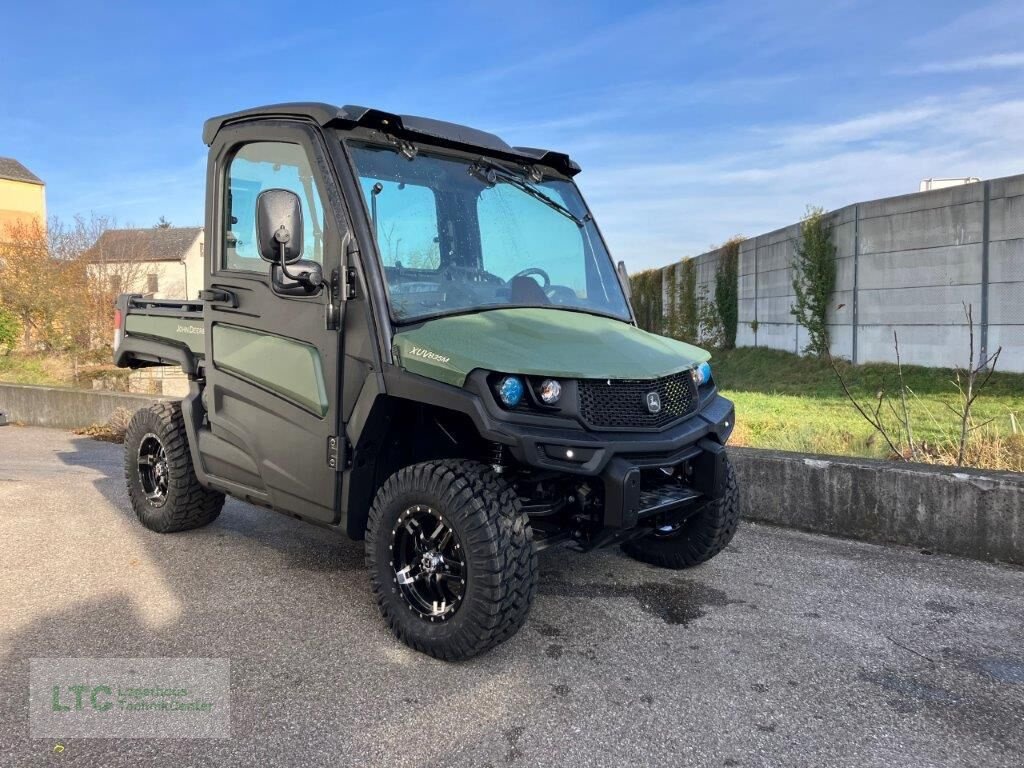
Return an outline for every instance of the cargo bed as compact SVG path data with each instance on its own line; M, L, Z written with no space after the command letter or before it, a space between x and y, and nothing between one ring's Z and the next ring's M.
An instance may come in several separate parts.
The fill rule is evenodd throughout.
M120 367L137 368L158 365L180 365L187 374L194 375L201 364L205 353L205 341L202 302L179 299L149 299L137 294L122 294L116 302L115 326L114 363Z

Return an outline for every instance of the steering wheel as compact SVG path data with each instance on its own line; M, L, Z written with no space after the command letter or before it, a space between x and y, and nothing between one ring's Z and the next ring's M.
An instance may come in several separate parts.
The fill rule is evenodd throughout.
M524 269L514 275L510 281L520 277L527 277L533 275L538 275L543 278L544 282L541 288L546 290L551 284L551 279L547 272L540 268L534 267Z
M460 273L465 276L467 282L494 283L500 285L504 285L505 281L499 276L482 269L453 265L448 265L441 274L444 279L450 281L454 281L456 273Z
M574 290L566 286L558 285L552 285L544 291L552 302L563 304L569 303L571 304L577 302L579 298Z

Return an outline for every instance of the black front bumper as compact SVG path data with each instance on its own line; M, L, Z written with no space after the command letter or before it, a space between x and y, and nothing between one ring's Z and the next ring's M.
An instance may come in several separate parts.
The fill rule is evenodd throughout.
M514 432L516 439L508 449L518 461L536 468L600 478L603 488L603 525L609 532L633 530L647 518L684 514L724 495L726 479L726 443L734 428L735 414L732 402L716 394L706 399L697 413L678 424L661 432L641 433L601 433L578 430L551 430L534 427L503 425L506 430ZM676 481L650 482L651 473L642 471L674 468L685 463L690 470L685 485Z
M687 509L694 509L707 502L720 498L725 493L726 477L726 453L723 445L708 438L703 438L686 453L683 461L688 461L692 471L691 479L687 483L671 482L652 484L645 483L640 467L623 458L614 458L602 474L604 489L604 527L612 529L626 530L636 528L642 519L675 515Z
M604 494L603 527L623 532L637 527L648 515L670 513L674 508L695 507L723 495L725 482L725 445L735 426L734 403L712 391L702 398L697 412L665 430L645 432L593 432L580 426L542 416L528 416L502 411L487 390L460 389L406 374L386 377L390 394L411 399L425 399L429 390L429 401L468 414L482 438L504 445L517 462L538 469L600 479ZM671 496L643 482L644 470L674 467L687 463L692 469L685 486Z

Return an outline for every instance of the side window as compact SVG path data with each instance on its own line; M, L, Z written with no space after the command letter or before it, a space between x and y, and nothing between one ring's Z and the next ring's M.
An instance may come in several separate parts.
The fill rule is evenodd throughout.
M304 237L303 258L322 263L324 217L321 200L308 158L303 148L297 144L274 142L255 142L241 146L235 154L228 169L224 243L222 269L267 272L269 265L260 258L256 240L255 209L257 196L265 189L280 188L291 190L297 194L302 204Z
M367 206L372 216L376 211L376 231L380 255L384 267L400 266L413 269L436 270L440 264L439 238L437 205L434 193L429 187L419 185L380 180L365 176L360 179Z

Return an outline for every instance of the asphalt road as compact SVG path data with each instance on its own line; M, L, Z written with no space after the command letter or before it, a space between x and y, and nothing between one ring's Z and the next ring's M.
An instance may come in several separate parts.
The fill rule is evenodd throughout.
M520 766L546 765L875 766L1024 766L1024 570L745 524L724 554L690 573L665 572L628 560L615 549L585 556L556 550L542 553L540 593L527 626L506 645L469 663L450 665L416 654L390 638L369 595L361 544L232 500L218 521L203 530L161 537L136 524L124 495L120 447L50 430L2 427L0 443L0 765L139 766L243 765ZM231 664L231 738L215 740L62 740L30 738L27 715L28 658L50 656L225 657Z

